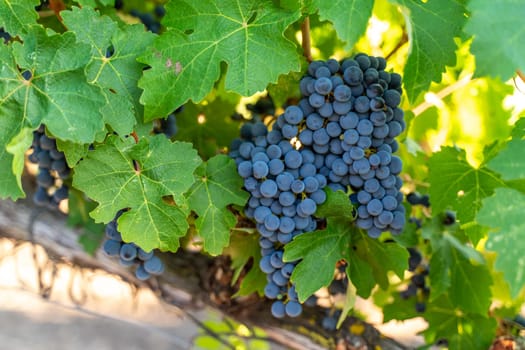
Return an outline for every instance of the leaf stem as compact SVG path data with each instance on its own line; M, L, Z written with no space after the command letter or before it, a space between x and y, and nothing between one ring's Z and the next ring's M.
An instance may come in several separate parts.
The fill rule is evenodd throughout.
M137 143L139 142L139 138L136 132L137 131L133 131L131 134L131 135L134 139L136 144Z
M138 175L141 171L140 166L138 162L139 161L133 160L133 164L136 172ZM136 132L137 131L133 131L130 135L132 136L136 144L139 142L139 138Z
M404 31L403 34L399 42L398 43L392 50L389 54L385 56L385 60L387 60L388 61L390 57L394 55L404 44L408 42L408 36Z
M525 75L521 70L517 70L517 74L521 80L525 83Z
M467 85L472 79L472 74L468 74L461 79L439 91L435 93L436 97L440 100L444 99L447 96ZM420 115L429 108L435 104L429 102L425 100L420 104L413 108L412 111L416 117Z
M307 16L301 25L302 42L303 54L308 62L312 62L311 46L310 27L310 21L308 16Z

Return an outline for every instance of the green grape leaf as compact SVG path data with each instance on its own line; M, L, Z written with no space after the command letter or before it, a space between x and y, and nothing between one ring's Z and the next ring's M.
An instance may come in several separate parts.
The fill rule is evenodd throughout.
M365 261L353 254L349 254L349 260L347 269L346 267L346 272L348 277L355 289L356 294L364 298L368 298L371 294L372 290L376 284L373 274L372 267Z
M392 301L382 307L383 317L383 321L384 323L388 322L392 320L405 320L413 318L420 316L415 309L415 298L409 298L405 299L401 297L400 292L394 292L392 296Z
M291 279L295 286L300 302L304 302L308 297L324 286L328 286L333 279L335 266L338 261L348 256L348 248L350 244L351 234L351 227L346 223L339 220L331 221L329 220L326 229L302 234L294 238L294 240L285 246L284 261L294 261L302 259L297 265L292 274Z
M358 295L366 297L370 295L371 290L377 282L384 290L389 286L388 271L393 271L402 278L407 267L408 251L395 242L384 243L370 237L353 225L354 218L353 214L354 210L346 194L342 191L333 192L328 188L326 202L318 208L317 213L318 217L326 217L327 224L325 229L307 233L298 236L290 243L286 245L283 260L288 261L296 261L302 259L297 265L291 277L291 281L295 283L299 299L303 301L320 288L327 285L332 281L336 262L342 259L346 260L350 265L347 270Z
M525 195L517 191L510 189L500 188L495 190L495 195L483 200L483 205L477 216L477 221L481 224L489 226L493 228L486 245L486 249L494 251L498 253L496 258L495 265L496 269L503 272L505 279L510 287L512 297L516 298L525 284L525 276L523 272L523 267L525 264L525 257L523 254L525 247L525 242L523 239L523 232L525 232L525 222L523 219L523 203L525 203Z
M440 339L447 339L448 349L452 350L475 349L488 349L495 335L497 323L496 318L489 318L486 313L480 314L456 311L454 307L444 295L443 297L428 304L425 314L425 319L429 324L428 328L424 331L425 337L431 344Z
M56 139L57 149L64 153L65 158L67 163L70 168L74 168L79 161L87 154L89 146L88 144L82 144L76 143L69 141L65 141L60 139Z
M234 295L233 297L241 296L245 296L249 295L253 293L257 293L260 297L264 296L264 289L266 285L266 275L262 272L258 266L261 257L259 251L259 256L254 257L254 264L247 273L242 279L239 289Z
M4 104L0 103L0 115L3 115L0 119L0 197L3 198L10 197L13 199L24 197L24 192L20 183L20 179L22 172L18 174L13 171L14 155L7 151L7 145L11 143L13 139L21 132L24 121L23 119L13 118L9 118L9 116L17 115L19 106L15 103L11 102L12 103ZM2 46L0 46L0 60L5 63L2 53ZM5 75L0 72L0 77L4 79ZM2 69L2 73L6 70Z
M65 25L71 30L75 32L79 41L90 44L92 57L86 68L86 75L90 83L99 85L105 89L122 98L126 97L133 106L133 110L124 109L121 118L127 118L128 129L133 127L132 118L135 117L140 123L142 119L143 107L139 102L141 91L137 85L138 80L142 75L143 70L146 66L136 60L137 56L150 47L156 35L144 30L143 24L129 25L121 27L110 17L100 14L92 8L86 7L81 9L73 7L71 11L65 11L61 12ZM114 119L106 120L115 130L119 127ZM110 52L110 48L113 52L109 58L105 55Z
M132 241L147 251L156 248L163 250L177 251L179 244L179 238L187 233L188 225L186 219L188 212L183 194L194 184L194 171L202 162L190 144L179 142L172 143L162 135L141 139L139 143L135 144L132 137L122 141L115 136L109 137L105 143L92 151L76 166L72 185L100 204L89 214L98 222L110 222L118 210L129 208L117 221L124 241ZM138 165L138 170L135 169L135 161Z
M248 198L248 193L242 189L243 185L243 180L237 175L236 164L234 160L225 155L217 155L201 165L195 172L196 180L193 186L187 194L187 197L190 209L196 212L198 216L195 225L199 234L204 240L204 250L213 255L217 255L221 253L224 247L228 246L230 238L230 230L236 225L236 218L226 206L233 205L243 206L246 202Z
M525 55L525 49L522 44L525 33L523 25L523 3L515 0L503 0L496 3L488 0L472 0L467 4L470 15L465 30L474 37L471 47L471 51L476 57L476 76L487 75L498 76L505 81L512 77L517 69L525 70L525 63L523 59Z
M260 257L260 250L258 242L258 235L254 234L238 233L231 234L230 244L224 250L224 255L229 255L231 259L231 266L234 271L234 274L232 278L232 284L236 283L243 269L252 257L258 256L258 251Z
M87 6L95 8L98 7L98 3L99 3L104 6L113 6L115 2L115 0L75 0L75 2L76 2L83 7L87 7Z
M455 149L451 147L444 147L441 151L434 154L429 161L429 171L430 193L431 202L433 211L438 213L444 211L449 207L456 212L459 222L463 225L474 220L476 213L480 209L482 199L493 194L495 188L500 186L505 188L505 183L500 179L498 174L485 167L477 168L473 168L466 160L465 151Z
M218 95L211 99L200 104L186 103L182 112L176 114L178 130L176 137L178 140L187 141L193 143L203 157L212 157L221 149L230 146L232 140L239 136L239 123L231 119L239 100L238 98L229 100L226 96Z
M134 128L135 123L134 108L131 101L125 96L114 93L110 90L104 90L106 101L106 105L101 110L102 115L103 113L105 123L111 126L112 131L115 131L118 135L123 136L131 134Z
M429 266L431 266L429 275L432 287L430 298L434 301L447 292L452 303L457 307L464 311L482 314L487 312L491 301L491 294L490 287L492 280L482 255L467 244L460 241L457 237L462 233L458 225L450 226L442 225L439 218L434 218L432 222L423 227L422 237L431 241L432 255Z
M463 26L466 20L465 14L466 10L462 2L456 0L430 1L396 0L395 2L402 6L409 36L410 51L404 71L404 87L410 102L414 103L420 93L427 90L432 81L439 82L446 66L454 66L456 59L455 52L457 48L453 38L461 36Z
M23 128L20 133L11 139L10 143L6 145L6 150L13 155L12 169L12 173L15 175L17 183L17 188L22 190L22 183L21 178L25 165L25 152L29 149L31 145L33 140L33 136L32 129L28 128Z
M356 288L351 281L348 281L348 283L345 298L345 302L337 323L338 330L347 317L350 311L354 308L356 300Z
M297 53L294 44L283 36L284 30L301 16L299 11L290 11L276 7L271 0L253 0L241 1L227 0L218 2L210 0L194 1L175 0L166 4L166 15L162 23L169 29L157 38L152 52L140 58L141 62L148 64L153 68L144 72L144 77L139 82L139 86L144 89L141 100L145 107L145 121L166 115L190 99L197 103L205 97L219 78L221 61L228 65L225 88L246 96L265 89L268 83L277 81L278 75L300 70L301 56Z
M313 0L313 4L318 8L321 21L327 20L333 23L335 29L342 40L346 42L346 48L351 49L360 37L365 33L368 23L369 18L371 17L374 4L374 0L339 0L333 1Z
M291 262L303 259L296 266L290 280L295 283L295 287L300 301L302 302L319 289L332 281L337 260L345 259L350 262L349 252L352 235L352 231L356 230L351 224L353 208L346 194L342 191L334 192L328 188L326 202L319 206L317 212L318 217L327 217L327 225L325 229L306 233L296 236L293 241L285 245L283 260Z
M267 88L269 96L270 95L275 106L282 106L286 103L289 98L300 98L300 94L299 87L298 83L302 77L302 72L291 72L288 74L284 74L279 76L277 83L271 83Z
M82 233L78 240L86 253L94 255L104 236L104 231L105 227L103 224L95 223L93 219L89 216L89 212L96 207L96 203L87 199L84 194L74 189L69 189L69 199L67 221L68 225L80 227L82 231Z
M381 288L385 289L389 287L388 271L392 271L402 279L405 271L408 267L408 257L409 255L407 249L394 242L382 242L376 239L368 237L366 234L362 234L361 238L355 244L354 250L356 255L362 260L368 263L372 270L372 273L374 278Z
M81 143L89 143L93 141L97 132L103 129L103 118L100 111L105 102L100 89L87 83L84 73L83 68L89 59L89 46L75 42L75 35L70 32L48 35L42 27L32 26L24 43L14 42L12 46L14 59L22 71L29 70L33 76L30 80L26 80L18 73L15 81L11 80L7 83L2 79L0 104L18 103L18 111L11 116L24 119L26 124L35 127L43 122L54 137ZM17 68L14 63L7 68L11 73L17 72Z
M224 251L224 255L229 255L232 261L231 266L234 271L232 279L232 285L235 285L248 264L252 261L251 267L241 279L239 289L233 297L241 296L245 296L255 292L262 296L264 295L264 288L266 284L265 274L259 269L259 262L261 258L259 243L259 238L257 234L235 233L231 235L230 245Z
M450 276L451 283L449 291L449 297L452 303L457 307L465 311L480 314L487 314L490 305L492 294L490 288L492 281L489 270L486 265L474 265L469 261L459 254L457 250L452 250L453 262L450 269L451 277Z
M99 89L88 84L81 67L87 62L88 47L76 44L74 35L70 33L48 36L41 27L34 26L29 29L31 34L23 44L16 42L10 45L0 45L0 59L2 63L0 74L0 114L5 117L1 119L0 148L0 197L20 198L24 195L19 183L20 173L13 173L13 155L7 152L5 148L24 127L35 128L42 123L46 123L53 136L78 142L92 142L97 131L103 129L102 116L99 111L104 102ZM32 77L26 81L20 72L30 70Z
M27 32L30 25L35 24L38 18L38 15L34 8L40 4L40 0L7 0L0 2L0 27L2 27L13 36L18 36L24 37Z
M523 150L525 150L525 139L520 139L514 138L507 143L506 147L499 152L494 158L490 160L487 166L500 174L505 181L512 180L525 179L525 160L523 156Z

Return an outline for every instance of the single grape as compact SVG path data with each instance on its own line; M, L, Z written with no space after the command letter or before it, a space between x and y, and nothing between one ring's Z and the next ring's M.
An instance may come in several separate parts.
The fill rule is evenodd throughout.
M155 275L161 275L164 270L164 265L161 260L157 256L153 256L152 258L144 262L144 269L149 273Z
M137 248L134 244L130 243L126 243L121 246L120 253L120 258L125 261L130 261L134 260L137 256Z
M147 271L143 265L144 264L139 264L139 265L135 271L135 274L136 278L142 281L144 281L150 278L151 276L151 274Z
M271 313L273 317L278 318L283 318L285 315L285 306L283 302L279 300L273 302L271 308Z
M291 300L285 305L285 309L286 315L287 315L291 317L298 317L302 312L302 307L300 303L296 301Z
M121 250L121 246L122 244L120 241L111 239L107 239L104 243L103 248L103 250L107 256L119 256Z

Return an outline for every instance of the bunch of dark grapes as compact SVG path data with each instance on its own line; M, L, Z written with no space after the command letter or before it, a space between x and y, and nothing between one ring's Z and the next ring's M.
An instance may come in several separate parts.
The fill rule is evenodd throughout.
M3 29L5 28L0 28L0 38L3 39L5 45L6 44L11 40L11 35L7 32Z
M153 13L146 12L142 12L136 9L132 9L129 12L130 15L139 19L144 25L148 31L155 33L159 33L161 29L161 25L160 20L165 16L165 10L164 5L160 4L156 4L152 12ZM125 6L125 0L115 0L114 7L117 10L125 11L130 6L128 3L128 7Z
M316 169L314 165L314 154L308 150L297 151L288 140L283 139L281 133L277 130L268 131L263 122L245 123L241 129L241 135L244 141L234 142L231 153L238 165L238 172L244 179L244 187L252 194L245 211L246 216L255 220L257 229L261 235L260 242L262 257L259 268L268 275L268 282L265 289L265 295L271 299L278 299L272 305L272 313L275 317L298 316L302 311L302 306L298 301L294 286L289 281L296 263L283 262L283 247L297 235L304 232L315 230L317 223L313 217L317 204L324 202L326 195L320 188L319 182L323 181L322 186L326 185L326 179L321 176L316 177Z
M184 107L182 106L177 108L174 112L170 113L166 119L158 119L154 125L153 132L156 134L164 134L167 138L171 138L177 134L178 130L176 116L179 113L183 111Z
M32 151L28 158L29 161L38 165L38 172L36 177L37 185L37 189L33 197L34 203L39 206L46 206L52 209L56 209L61 201L67 198L69 193L68 186L63 182L70 176L70 169L67 164L63 153L57 149L55 139L46 135L44 124L37 129L33 133Z
M395 139L404 129L403 111L397 107L401 96L401 78L398 74L385 72L385 59L359 54L352 59L320 61L313 61L308 68L308 74L301 79L300 86L303 97L297 105L288 106L269 130L261 121L244 124L240 131L242 140L233 142L230 155L236 160L239 175L244 178L244 188L252 194L245 210L246 216L255 220L259 232L262 257L259 268L267 274L266 297L277 300L271 306L274 317L297 316L302 312L294 287L288 280L297 262L282 262L283 247L299 234L315 230L317 226L316 208L326 200L325 186L349 193L357 208L356 226L366 230L371 237L377 237L384 231L400 233L405 223L405 211L402 205L401 180L398 175L401 171L402 163L399 157L392 155L399 147Z
M272 99L269 95L268 95L258 99L255 104L247 104L246 108L255 115L259 116L263 116L263 117L268 115L273 116L275 113L275 105Z
M155 33L159 33L161 28L161 24L160 22L162 18L165 14L165 9L163 5L156 5L153 13L144 13L134 9L130 11L131 15L138 18L144 25L148 31Z
M305 115L304 121L295 125L288 123L282 126L283 134L288 138L297 137L302 145L310 146L316 154L324 156L325 163L318 171L327 175L331 189L346 191L349 186L354 194L350 198L357 208L357 217L356 224L359 228L367 230L368 236L377 237L385 230L397 235L404 228L405 212L402 202L403 197L399 190L402 184L399 174L402 168L402 160L398 157L391 154L399 149L395 138L405 130L404 113L398 106L401 98L401 75L384 71L387 62L382 58L358 54L352 59L346 59L341 62L334 60L323 62L315 61L310 64L307 76L302 79L300 85L301 92L305 97L298 103Z
M409 258L408 262L409 266L409 270L412 274L410 281L406 289L400 292L400 296L404 299L408 299L416 296L415 311L422 314L426 309L426 302L428 299L430 293L430 289L426 284L426 277L428 276L429 270L428 265L423 260L421 253L416 248L408 248L409 254Z
M406 197L408 203L412 205L421 205L427 208L431 207L430 206L429 194L422 195L417 192L410 192Z
M118 257L121 265L127 267L136 266L135 275L139 280L144 281L148 279L153 275L160 275L164 270L164 263L155 255L154 250L147 252L142 249L133 243L127 243L123 241L120 233L118 230L118 225L117 221L124 211L120 210L117 214L115 218L106 225L105 231L106 239L103 245L104 252L109 256L114 257Z

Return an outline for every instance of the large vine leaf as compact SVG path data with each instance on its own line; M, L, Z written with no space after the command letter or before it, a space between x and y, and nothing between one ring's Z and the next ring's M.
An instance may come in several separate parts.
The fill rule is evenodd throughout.
M432 81L439 82L446 66L454 66L456 59L455 51L457 48L453 38L461 36L463 26L466 20L465 14L466 10L462 2L458 0L428 1L402 0L394 1L402 6L406 22L410 45L410 52L404 70L404 87L410 102L413 103L421 92L426 91Z
M525 195L517 191L510 189L500 188L495 191L495 195L483 200L483 205L477 216L477 221L481 224L492 227L493 229L486 244L486 248L498 253L496 258L495 265L496 269L503 272L505 279L509 285L512 297L516 298L525 284L525 275L523 272L523 266L525 266L525 256L522 254L525 249L525 242L522 235L525 231L525 222L523 219L523 203L525 203Z
M11 141L24 127L35 128L41 123L45 123L52 134L62 139L77 142L88 143L93 141L97 132L103 129L102 116L99 111L105 101L99 89L87 83L83 69L89 58L89 47L75 43L75 36L71 33L48 35L40 26L34 26L29 29L30 34L24 43L15 42L11 45L0 45L0 58L2 62L2 69L0 73L0 122L0 197L11 197L15 199L24 195L19 183L22 168L13 171L13 155L6 151L6 147ZM25 70L32 72L30 80L25 79L22 75ZM18 148L16 153L23 152Z
M230 230L236 224L236 219L232 212L228 210L227 205L236 205L243 206L246 202L248 198L248 193L242 190L243 182L237 173L236 164L234 160L225 155L217 155L201 165L195 172L196 180L193 186L187 194L190 208L196 212L198 216L195 225L200 235L203 239L204 249L212 255L217 255L221 253L224 247L228 246L230 238Z
M242 232L232 234L229 246L225 248L223 254L231 257L231 267L234 271L232 279L232 285L236 284L241 276L242 272L246 270L247 266L251 261L251 266L246 274L242 276L238 290L234 297L239 296L245 296L255 292L262 297L264 294L264 288L266 284L266 279L264 274L259 267L259 263L261 258L261 250L259 246L259 235L252 233L250 234Z
M38 17L34 7L40 5L40 0L5 0L0 2L0 27L2 27L13 36L21 35L22 36L27 33L30 25L35 24Z
M295 286L300 301L302 302L323 286L327 286L333 279L336 262L342 259L350 260L349 251L352 238L352 231L357 229L351 225L353 209L347 195L341 191L334 192L328 188L326 202L318 207L317 216L327 218L327 224L325 229L306 233L295 237L293 241L285 245L283 260L288 261L294 261L302 259L297 265L292 274L291 279Z
M320 20L328 20L333 23L335 29L342 40L346 42L346 46L348 49L352 48L359 38L363 35L366 30L369 18L371 17L374 4L374 0L339 0L333 1L313 0L313 4L319 9Z
M480 76L485 75L498 76L503 80L507 80L514 75L517 69L525 70L525 49L522 44L525 37L525 29L523 25L523 14L525 10L523 2L514 0L502 0L497 2L486 0L471 0L468 5L470 17L465 29L470 34L474 36L471 49L476 58L476 75Z
M517 122L512 134L512 138L502 150L493 158L489 161L488 166L491 169L498 172L505 181L514 180L520 180L525 179L525 160L522 156L525 152L525 118L521 118L519 122Z
M19 133L26 122L25 118L19 115L19 105L17 101L24 101L24 92L21 88L22 78L16 68L16 64L7 46L0 44L0 59L3 65L0 71L0 116L0 147L0 197L4 198L9 197L16 199L24 196L24 192L19 184L19 180L22 172L14 173L12 166L14 159L14 155L6 150L7 146L14 137Z
M430 240L432 248L432 255L429 265L432 266L430 270L431 292L431 300L436 300L447 291L450 300L454 305L464 311L481 314L485 314L490 306L491 298L490 286L492 283L492 279L481 254L473 248L459 240L457 236L458 225L450 226L444 226L437 217L429 224L423 228L423 238Z
M425 336L430 344L440 339L446 339L450 350L477 349L485 349L489 347L494 335L497 323L495 318L489 318L486 313L481 315L474 313L455 311L455 308L445 296L429 304L425 313L425 318L428 322L429 326L424 332Z
M301 301L305 300L321 287L326 286L332 281L336 262L344 258L349 265L346 269L357 293L364 297L368 297L372 288L376 283L385 289L389 286L388 271L393 271L402 278L407 267L408 251L395 242L385 243L369 237L362 231L357 229L354 224L353 208L346 194L341 191L334 192L327 188L327 201L318 208L317 215L326 218L327 224L325 229L307 233L298 236L290 243L286 245L283 260L288 261L294 261L302 259L297 265L291 277L291 281L295 283L296 290Z
M119 228L125 241L132 241L147 251L156 248L163 250L177 251L179 244L178 239L186 233L188 226L186 219L188 212L183 194L191 187L194 181L193 172L201 162L195 150L187 143L176 142L172 143L163 136L159 135L154 137L144 138L136 145L131 137L123 141L114 136L110 137L105 144L90 152L76 167L72 185L100 204L89 214L98 222L106 223L112 219L118 210L129 208L119 219ZM170 195L175 203L170 203ZM138 165L138 170L135 169L135 161Z
M155 35L144 30L143 24L127 25L121 28L114 20L107 16L102 16L96 11L89 7L79 8L73 7L71 11L63 11L61 14L64 20L64 24L71 30L75 32L79 41L90 44L92 57L86 68L86 73L90 83L99 85L104 88L109 100L113 99L116 94L120 99L125 98L133 105L133 110L123 109L120 116L119 121L106 118L106 122L112 126L119 134L124 135L128 134L132 131L135 117L141 123L143 107L139 102L141 91L137 85L138 80L142 75L145 65L136 61L137 56L143 53L152 43Z
M469 165L466 159L465 151L456 149L451 147L445 147L439 152L434 154L429 161L429 171L430 195L433 211L438 213L450 208L456 212L458 220L463 225L473 221L482 204L482 199L493 194L496 187L506 187L505 183L500 179L498 174L485 167L476 169Z
M326 229L302 234L285 246L284 260L289 261L294 261L302 258L302 261L298 263L292 274L291 279L295 286L300 301L303 302L311 295L324 286L328 286L333 279L334 271L337 261L348 257L348 249L350 244L351 234L351 227L347 224L338 220L329 222Z
M18 42L13 43L13 55L17 64L21 69L30 71L32 75L31 80L26 80L18 73L16 83L9 84L2 80L2 97L1 104L13 103L17 105L17 111L10 116L25 119L30 126L37 126L42 123L46 124L48 130L55 136L62 139L82 143L89 143L93 141L97 132L103 129L103 118L100 112L105 100L99 88L87 83L83 70L90 57L90 46L77 42L74 34L70 32L49 35L41 26L32 26L26 39L23 44ZM9 60L11 65L8 69L12 72L16 72L17 68L13 60Z
M189 99L198 102L204 98L219 78L221 61L228 64L225 87L243 95L250 95L265 88L269 82L275 82L280 74L300 69L300 58L293 43L283 37L283 32L288 26L299 18L300 12L278 8L271 0L226 0L218 2L211 0L194 1L176 0L166 4L166 15L162 23L169 29L155 41L153 51L139 59L153 68L144 72L144 76L139 82L139 86L144 89L141 100L145 107L145 118L148 120L166 115Z
M407 267L408 257L408 250L395 242L382 242L376 239L368 237L366 234L362 234L361 238L356 242L354 250L358 257L362 260L368 263L371 268L372 272L374 278L381 288L385 289L389 287L388 271L393 271L398 277L402 278ZM355 285L357 281L353 281Z

